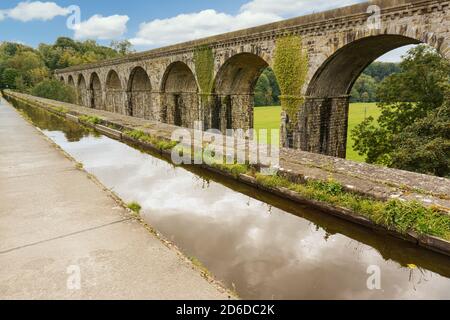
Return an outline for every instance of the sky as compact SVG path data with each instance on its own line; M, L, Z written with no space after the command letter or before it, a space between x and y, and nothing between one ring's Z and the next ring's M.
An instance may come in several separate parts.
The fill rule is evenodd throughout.
M363 0L209 0L160 0L156 1L152 0L84 0L24 1L2 0L0 4L0 41L13 41L36 47L40 43L52 43L60 36L67 36L79 40L93 39L108 46L112 40L130 40L137 51L141 51L213 35L272 22L306 14L362 2ZM398 62L409 48L400 48L381 57L379 61Z

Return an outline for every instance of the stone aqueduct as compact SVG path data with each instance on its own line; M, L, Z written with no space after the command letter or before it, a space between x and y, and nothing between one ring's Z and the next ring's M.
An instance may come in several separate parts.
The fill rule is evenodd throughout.
M378 0L288 20L135 54L122 58L55 71L57 77L76 88L78 103L85 106L186 127L193 127L195 121L204 121L204 129L215 128L224 131L228 128L247 129L253 127L253 89L262 71L272 65L277 38L289 34L300 35L308 53L309 63L307 83L300 94L307 96L304 104L298 106L299 122L293 132L286 134L285 115L281 120L283 145L338 157L345 157L348 117L349 95L353 84L364 69L374 60L388 51L409 44L425 43L435 48L444 56L450 59L450 0ZM200 47L208 47L213 52L213 86L211 92L201 92L195 62L195 51ZM381 8L378 28L370 27L368 21L373 22L374 17L367 9L374 4Z

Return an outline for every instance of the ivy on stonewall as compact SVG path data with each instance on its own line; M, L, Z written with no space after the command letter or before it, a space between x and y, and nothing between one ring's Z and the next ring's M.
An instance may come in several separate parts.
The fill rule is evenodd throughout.
M276 44L274 58L274 67L273 69L276 75L281 92L280 99L283 111L289 116L289 124L291 128L297 124L298 120L298 108L304 101L304 97L300 94L306 80L308 69L308 56L302 45L302 40L300 36L292 35L288 35L277 39Z
M211 94L213 88L214 66L214 58L212 50L209 46L205 45L199 46L194 50L194 57L195 69L201 92L201 94L207 95Z

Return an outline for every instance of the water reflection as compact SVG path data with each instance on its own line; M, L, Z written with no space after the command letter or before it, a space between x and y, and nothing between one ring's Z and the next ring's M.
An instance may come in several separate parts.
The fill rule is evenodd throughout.
M289 201L284 200L193 167L176 167L155 155L149 155L124 144L102 136L93 137L88 131L71 126L56 117L22 106L44 132L106 185L111 188L127 202L138 201L144 208L143 215L150 224L176 243L189 255L197 257L219 278L230 286L234 285L241 297L252 299L307 299L324 298L361 299L386 298L407 299L450 298L450 259L396 239L373 232ZM380 266L382 290L367 290L367 268L372 265Z

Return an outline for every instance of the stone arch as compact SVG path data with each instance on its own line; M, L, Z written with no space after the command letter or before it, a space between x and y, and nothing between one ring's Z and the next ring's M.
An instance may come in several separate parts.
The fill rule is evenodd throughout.
M306 93L307 96L318 97L337 97L349 94L354 83L360 75L366 68L369 65L379 57L388 52L397 48L407 45L421 43L418 40L400 35L381 35L363 38L352 42L339 49L324 62L315 73L308 86Z
M69 75L68 80L68 85L74 88L75 88L75 84L74 79L72 75Z
M105 110L112 112L123 113L122 107L123 105L123 90L121 82L118 73L114 70L110 70L107 75L105 85L106 94L105 99Z
M250 53L239 53L228 59L220 68L216 76L214 83L213 91L216 96L216 100L211 111L211 127L217 129L224 131L227 129L248 129L253 128L254 121L253 117L254 99L254 89L258 79L264 70L269 66L268 62L256 54Z
M61 75L59 79L61 83L62 82L65 83L65 79L64 76Z
M152 102L152 88L149 76L143 67L138 66L132 70L129 78L127 91L128 95L128 101L127 114L132 116L149 119L151 118Z
M102 87L100 79L97 73L93 72L90 77L89 87L90 95L90 106L91 108L102 109L103 105L102 104Z
M302 150L344 158L346 157L348 116L350 92L355 82L368 65L384 54L390 51L407 45L425 43L429 44L438 49L442 49L442 43L438 45L438 41L423 36L420 31L406 28L399 30L385 30L386 33L374 34L364 37L362 32L352 40L341 46L320 65L313 75L306 89L306 100L299 113L299 124L298 145Z
M163 78L161 90L162 94L163 108L161 117L162 121L179 126L194 128L194 122L199 120L198 86L194 74L186 63L179 61L170 63L165 72Z
M89 105L88 92L85 78L82 73L78 75L78 76L76 89L77 87L77 104L88 107Z

